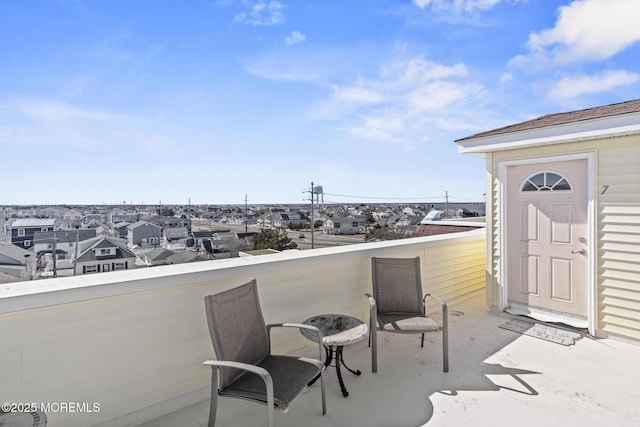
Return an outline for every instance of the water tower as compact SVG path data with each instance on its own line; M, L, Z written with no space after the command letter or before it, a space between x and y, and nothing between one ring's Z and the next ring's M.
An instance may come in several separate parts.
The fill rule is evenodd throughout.
M323 207L324 206L324 202L323 195L324 195L322 186L314 186L312 189L312 198L315 197L315 201L319 204L321 202Z

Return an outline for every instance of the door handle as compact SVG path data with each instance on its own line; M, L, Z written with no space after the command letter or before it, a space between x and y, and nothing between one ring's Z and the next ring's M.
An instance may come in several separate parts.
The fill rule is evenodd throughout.
M586 255L586 251L585 249L581 249L577 251L571 251L572 254L575 254Z

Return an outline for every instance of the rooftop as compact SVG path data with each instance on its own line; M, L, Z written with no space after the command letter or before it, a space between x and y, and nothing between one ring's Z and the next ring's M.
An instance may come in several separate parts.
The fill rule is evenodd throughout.
M379 341L378 373L371 373L370 353L366 340L345 348L345 360L349 367L363 371L361 377L343 372L345 384L350 394L346 399L342 396L334 369L329 367L326 374L327 415L321 415L318 383L305 390L285 414L276 410L275 423L278 427L395 426L558 426L636 426L640 415L640 408L637 404L637 390L640 385L640 346L607 339L596 340L586 336L576 341L575 345L567 346L499 328L514 316L491 314L484 304L484 295L478 295L450 307L450 373L442 373L440 334L428 335L423 350L419 346L419 336L403 336L396 334L381 334ZM218 416L216 427L266 426L266 408L258 404L222 397L218 401ZM205 426L208 418L208 399L144 424L140 427Z
M486 241L484 229L451 234L265 255L0 285L0 324L4 325L0 356L0 395L13 402L99 402L100 411L87 413L48 412L49 427L124 426L203 426L207 423L210 371L201 362L215 357L205 322L203 295L257 279L263 313L268 323L299 322L313 315L330 312L348 314L368 321L368 303L363 294L371 289L370 256L421 257L424 290L446 298L450 311L450 372L442 373L440 334L429 335L422 350L417 336L382 334L379 339L378 373L373 374L366 340L345 348L346 364L363 372L360 376L344 373L350 397L341 396L334 369L329 368L326 377L327 415L322 417L318 384L307 389L294 402L287 413L276 412L276 426L478 426L601 425L632 426L640 417L636 394L640 381L640 344L585 336L569 347L499 328L511 317L490 312L484 303ZM263 405L227 398L219 398L218 426L266 426L266 410ZM295 331L276 333L272 343L276 352L311 355L316 348Z
M542 128L559 125L609 117L640 112L640 100L633 100L624 102L574 111L549 114L530 120L499 128L483 132L459 139L455 142L459 142L471 139L492 136L509 133Z

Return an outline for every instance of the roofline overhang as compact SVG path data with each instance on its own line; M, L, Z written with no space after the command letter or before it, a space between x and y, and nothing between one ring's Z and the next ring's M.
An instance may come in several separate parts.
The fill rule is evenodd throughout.
M581 121L520 131L457 140L458 148L458 153L480 155L491 152L548 145L617 137L640 134L640 112L622 115Z

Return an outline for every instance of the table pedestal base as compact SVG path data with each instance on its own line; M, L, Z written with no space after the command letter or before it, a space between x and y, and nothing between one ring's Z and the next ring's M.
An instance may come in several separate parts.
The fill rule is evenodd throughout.
M336 371L342 393L344 397L348 397L349 393L345 387L340 367L343 366L350 372L355 375L361 375L361 370L353 370L347 366L344 362L343 355L343 346L324 346L326 354L325 367L330 366L334 358L335 353L335 363ZM313 384L319 378L318 374L312 381L308 383L309 386Z

